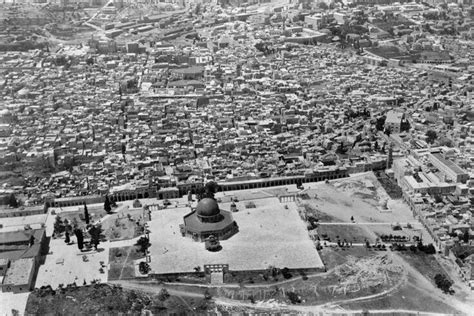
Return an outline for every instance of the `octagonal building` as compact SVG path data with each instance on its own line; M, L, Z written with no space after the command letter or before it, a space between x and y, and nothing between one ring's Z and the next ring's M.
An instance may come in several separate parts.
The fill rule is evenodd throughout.
M180 225L180 229L183 236L188 236L197 241L204 241L212 235L219 240L224 240L229 238L238 232L238 225L233 219L232 213L229 211L221 210L215 200L211 198L204 198L198 202L195 210L184 216L184 224Z

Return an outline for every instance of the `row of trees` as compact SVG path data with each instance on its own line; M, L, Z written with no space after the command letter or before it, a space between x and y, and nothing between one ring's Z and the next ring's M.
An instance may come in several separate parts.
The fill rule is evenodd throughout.
M401 241L409 241L409 238L405 237L407 236L393 235L391 234L387 235L383 234L385 235L381 235L380 238L383 242L396 241L400 242Z

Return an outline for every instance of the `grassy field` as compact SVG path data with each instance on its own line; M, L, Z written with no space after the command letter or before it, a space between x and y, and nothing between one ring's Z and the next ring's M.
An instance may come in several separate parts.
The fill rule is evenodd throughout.
M323 235L325 235L329 238L331 242L337 242L337 240L350 242L357 243L363 243L367 238L369 241L373 241L372 235L364 229L364 228L352 225L351 226L345 225L320 225L317 229L321 240L323 240Z
M128 217L119 217L115 214L102 221L102 227L104 231L104 235L108 238L107 239L112 241L117 240L131 239L138 236L143 233L142 225L143 223L136 214L130 216L130 220ZM137 220L141 224L137 226ZM140 210L139 215L143 214Z
M110 267L108 273L108 280L115 280L135 278L135 273L134 260L136 260L144 257L143 253L135 245L130 247L116 248L111 248L109 252L109 261Z

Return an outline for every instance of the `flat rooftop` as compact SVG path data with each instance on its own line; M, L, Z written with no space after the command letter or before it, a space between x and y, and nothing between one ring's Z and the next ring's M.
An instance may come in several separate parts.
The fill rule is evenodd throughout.
M239 227L239 232L227 240L221 241L222 250L218 252L210 252L205 249L205 243L197 242L188 237L183 237L180 232L179 225L183 223L183 216L190 212L190 208L170 208L153 212L150 223L151 261L150 266L154 274L160 274L194 272L194 267L209 264L228 264L230 270L238 271L251 270L264 270L271 265L280 268L286 267L291 269L314 268L325 269L313 242L309 237L305 223L301 220L294 202L287 203L288 209L284 207L276 197L253 200L256 208L246 209L243 202L236 202L239 211L232 214ZM230 203L220 203L219 207L224 210L230 210Z
M22 259L13 260L9 269L8 269L3 283L8 284L19 285L28 284L32 271L34 267L34 258L26 258Z
M438 159L439 161L445 165L455 173L458 175L462 175L467 174L466 171L465 171L452 161L444 158L440 153L433 153L432 155Z

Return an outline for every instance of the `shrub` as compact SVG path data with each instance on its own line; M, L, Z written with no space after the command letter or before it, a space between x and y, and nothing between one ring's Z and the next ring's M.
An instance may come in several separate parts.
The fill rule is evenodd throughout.
M288 298L292 304L296 304L301 303L301 298L294 292L287 292L286 294Z
M166 301L170 296L170 295L166 289L164 288L162 288L159 293L158 295L158 299L162 302Z
M290 273L289 269L285 267L285 268L282 269L281 272L282 273L284 278L287 279L288 279L292 278L292 274Z

